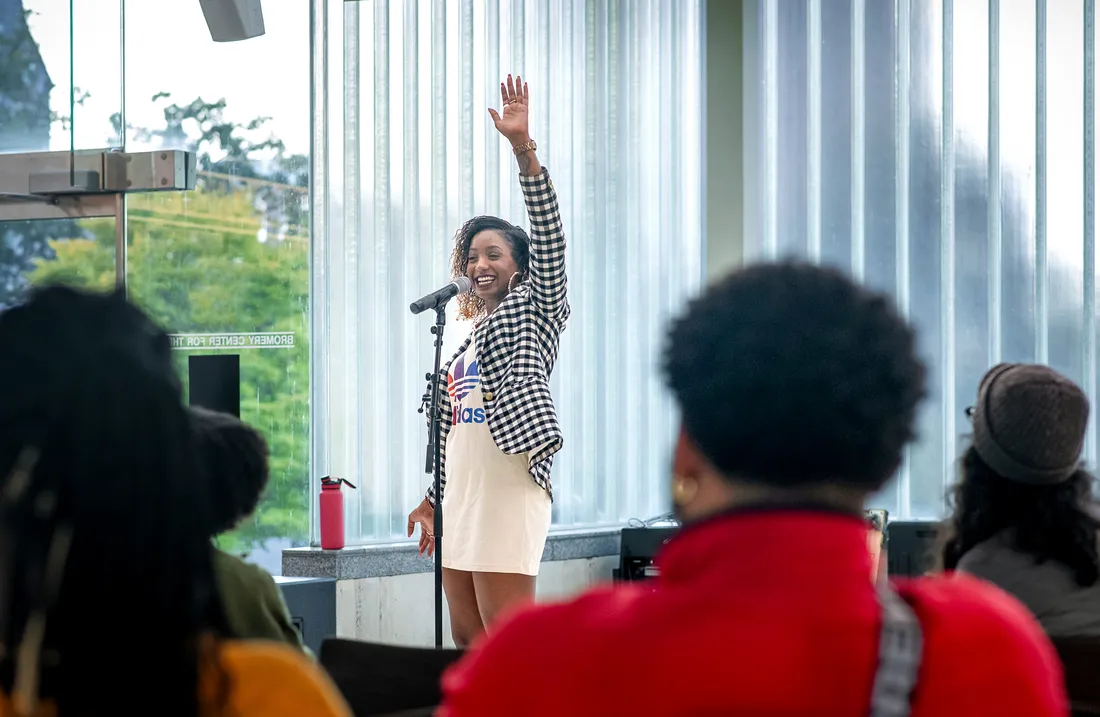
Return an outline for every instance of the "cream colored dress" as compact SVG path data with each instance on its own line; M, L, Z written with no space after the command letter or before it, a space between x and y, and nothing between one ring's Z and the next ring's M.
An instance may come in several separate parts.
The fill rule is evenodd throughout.
M448 388L452 409L452 423L446 442L446 484L442 503L444 525L441 556L443 567L462 571L537 575L551 520L551 501L548 494L534 482L529 472L527 454L507 455L498 448L490 432L485 413L478 367L477 348L478 336L475 328L468 349L453 362L448 375Z

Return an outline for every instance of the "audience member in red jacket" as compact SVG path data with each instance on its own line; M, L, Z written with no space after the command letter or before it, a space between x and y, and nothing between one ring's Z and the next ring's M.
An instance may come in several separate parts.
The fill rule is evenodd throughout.
M924 393L925 371L916 354L914 334L886 298L861 289L834 271L797 264L757 265L734 274L706 292L672 328L663 369L681 410L682 427L675 450L672 494L685 528L660 556L661 577L648 584L600 589L566 604L530 608L505 622L445 677L443 716L452 717L507 715L739 715L745 717L903 717L1052 717L1068 714L1060 666L1040 628L1020 604L991 585L969 578L912 580L878 591L872 582L862 503L894 474L913 435L915 412ZM901 641L888 639L899 620L913 630ZM888 689L899 665L913 677Z

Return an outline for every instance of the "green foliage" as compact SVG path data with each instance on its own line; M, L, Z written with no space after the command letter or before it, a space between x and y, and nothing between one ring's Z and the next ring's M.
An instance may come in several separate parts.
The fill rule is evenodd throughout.
M253 206L248 188L227 192L200 189L193 192L135 195L129 197L128 284L131 297L172 333L225 333L288 331L295 333L294 348L238 350L241 356L242 419L263 432L271 446L271 481L260 509L234 532L219 541L225 549L242 554L269 537L286 537L301 545L308 539L309 378L308 349L308 240L299 236L280 242L261 243L256 239L261 220ZM56 260L40 260L30 278L33 284L61 281L69 284L107 289L114 283L114 220L93 220L84 225L93 238L51 242ZM188 351L178 351L181 375L186 376Z
M266 221L283 233L308 226L307 193L293 190L308 188L308 156L287 154L284 142L267 131L268 117L256 118L242 125L231 122L225 116L226 102L224 98L211 102L198 98L183 104L172 102L170 92L158 92L150 100L161 105L164 124L158 130L128 126L127 133L143 145L187 149L195 154L198 167L209 172L207 181L212 182L219 174L229 178L231 184L238 186L249 180L265 180L248 184L255 207L261 207ZM110 118L116 135L121 131L121 117L117 113Z
M243 553L268 537L288 537L302 543L308 538L309 379L308 332L308 241L303 237L261 244L257 239L261 220L253 206L253 193L247 188L224 193L202 190L185 194L173 193L132 197L129 209L131 248L127 261L131 296L174 333L225 333L287 331L295 333L294 348L239 350L241 358L242 419L261 430L271 447L271 480L262 507L231 536L222 537L223 548ZM186 375L186 352L180 352L182 374Z

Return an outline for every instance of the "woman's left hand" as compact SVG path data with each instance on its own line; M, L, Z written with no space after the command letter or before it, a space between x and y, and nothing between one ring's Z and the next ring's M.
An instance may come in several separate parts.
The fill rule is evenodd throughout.
M488 110L498 131L515 146L529 141L528 112L528 87L517 74L514 83L512 76L508 74L507 81L501 83L501 93L503 105L502 113L498 114L492 107Z

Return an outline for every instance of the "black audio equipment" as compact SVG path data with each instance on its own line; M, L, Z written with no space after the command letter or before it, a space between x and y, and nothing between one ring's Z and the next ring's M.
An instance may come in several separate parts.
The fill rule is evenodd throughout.
M926 573L931 567L933 560L933 554L939 523L932 521L913 521L891 520L887 525L888 540L887 561L887 572L892 577L918 577Z
M679 525L664 523L666 524L643 527L623 527L621 534L620 561L619 567L613 571L613 578L620 581L636 581L649 579L658 575L654 560L666 543L679 531Z

